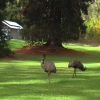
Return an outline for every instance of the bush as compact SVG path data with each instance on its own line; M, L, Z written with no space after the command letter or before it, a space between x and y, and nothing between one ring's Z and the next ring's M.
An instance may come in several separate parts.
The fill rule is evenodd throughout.
M95 32L97 39L98 42L100 42L100 20L97 20L95 24Z
M4 57L9 55L10 53L11 55L11 51L9 47L8 46L8 45L5 40L1 41L0 42L0 57Z

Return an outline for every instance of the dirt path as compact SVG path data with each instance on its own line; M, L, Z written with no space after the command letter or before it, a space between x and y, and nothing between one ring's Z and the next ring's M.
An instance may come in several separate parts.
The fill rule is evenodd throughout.
M88 54L81 52L70 49L64 48L57 48L56 51L52 52L50 47L48 47L40 45L41 46L25 46L22 48L14 50L15 53L17 53L29 55L40 55L44 54L51 55L57 55L70 56L75 56L73 55L79 56L83 56L88 55Z

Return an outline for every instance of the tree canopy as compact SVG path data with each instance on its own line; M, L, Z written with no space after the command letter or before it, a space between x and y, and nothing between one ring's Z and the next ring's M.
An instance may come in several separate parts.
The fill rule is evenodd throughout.
M88 10L89 3L87 2L91 2L94 0L27 0L23 2L22 3L22 9L24 17L26 24L26 28L29 29L30 27L34 30L32 34L41 35L41 37L45 35L42 34L46 34L46 36L50 36L53 42L56 41L60 41L60 43L63 43L61 42L69 39L73 39L77 40L79 38L79 34L85 33L86 27L83 23L84 23L84 21L81 15L81 12L85 14L88 14Z
M0 0L0 57L4 57L5 55L9 55L10 54L10 50L8 46L8 45L3 37L2 26L2 20L4 19L3 10L6 6L6 2L10 1L11 3L11 0Z
M85 24L83 24L84 22L84 20L81 15L83 14L81 13L88 14L88 9L89 5L93 0L14 0L12 6L8 4L8 8L5 9L6 16L7 14L9 15L5 17L9 19L10 20L16 20L22 23L24 27L24 28L22 32L23 36L28 40L32 40L33 41L37 39L43 39L48 42L47 43L46 45L51 45L49 44L53 43L56 45L61 46L63 41L68 41L66 40L72 39L76 40L79 39L79 34L85 34L86 28Z

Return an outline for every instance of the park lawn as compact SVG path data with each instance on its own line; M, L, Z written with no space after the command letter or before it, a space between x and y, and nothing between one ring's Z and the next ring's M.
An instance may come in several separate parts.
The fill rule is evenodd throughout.
M99 52L100 54L100 46L98 45L91 45L83 44L79 44L75 43L77 44L73 43L66 43L68 44L64 43L63 42L63 46L66 48L74 49L75 50L88 53L89 54L97 54L97 56Z
M16 48L21 48L29 43L23 40L11 39L12 40L7 40L7 44L8 43L11 50L18 49Z
M41 56L40 55L28 56L21 54L17 54L15 55L15 59L4 60L0 61L0 99L3 100L99 100L100 98L100 87L99 83L100 77L100 60L99 62L100 57L99 53L100 47L98 46L97 45L96 50L94 46L85 45L83 46L77 44L73 44L73 49L86 52L92 55L88 56L50 56L50 55L44 60L46 61L50 60L54 61L55 64L57 68L57 73L55 74L51 74L51 82L50 84L46 82L47 78L47 73L44 72L40 65ZM80 59L87 68L88 69L84 72L77 70L77 77L72 79L73 69L72 67L71 69L67 67L69 61L73 59ZM64 44L64 46L68 48L72 48L72 44Z

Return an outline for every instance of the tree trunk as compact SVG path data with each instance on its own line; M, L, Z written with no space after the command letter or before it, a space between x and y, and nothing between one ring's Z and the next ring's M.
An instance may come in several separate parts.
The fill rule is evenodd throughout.
M48 36L47 41L45 45L46 46L51 46L60 47L64 47L62 45L62 41L61 40L59 36L59 38L55 38Z
M48 46L52 45L60 47L62 47L62 41L61 38L62 40L61 36L62 36L60 32L61 32L60 28L61 22L61 9L59 5L61 2L61 0L56 1L58 0L51 0L50 5L50 20L49 21L51 33L50 34L48 37L47 42L45 45Z

